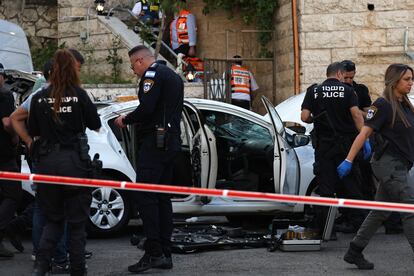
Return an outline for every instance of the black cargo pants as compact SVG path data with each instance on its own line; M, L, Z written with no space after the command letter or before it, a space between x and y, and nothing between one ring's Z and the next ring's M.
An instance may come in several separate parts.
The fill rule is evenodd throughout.
M21 183L16 181L6 180L0 180L0 243L4 235L4 231L7 226L13 218L14 216L22 195L22 190ZM15 157L11 159L6 161L0 161L0 170L5 171L18 172L19 170Z
M342 161L346 158L346 150L349 149L352 139L349 139L349 143L339 144L344 142L323 141L322 139L315 151L315 161L318 165L317 168L317 172L319 187L317 192L320 196L327 197L334 197L334 196L352 199L365 199L361 190L361 178L359 172L359 166L354 163L351 173L342 179L339 179L337 168ZM360 227L368 212L361 209L350 209L346 211L346 215L352 225L357 229ZM328 207L315 207L317 228L322 232L324 228L328 211Z
M91 197L90 189L84 188L50 184L38 183L38 190L39 204L47 219L47 223L44 227L36 258L36 266L47 268L55 251L56 245L61 238L64 232L65 220L70 233L68 250L70 255L71 275L82 275L85 270L85 246L86 242L85 229L85 225L89 216ZM79 153L72 149L56 149L41 157L34 163L35 173L63 176L80 177L89 177L88 163L79 159Z
M144 234L147 239L144 245L145 252L150 255L155 256L159 256L163 254L169 257L171 254L171 237L173 229L172 208L171 198L169 194L145 192L135 192L134 198L136 199L140 216L143 222L143 226ZM157 149L155 145L155 139L153 135L149 135L143 139L139 152L137 171L137 183L163 184L170 185L173 183L173 173L174 161L178 153L176 148L164 150Z

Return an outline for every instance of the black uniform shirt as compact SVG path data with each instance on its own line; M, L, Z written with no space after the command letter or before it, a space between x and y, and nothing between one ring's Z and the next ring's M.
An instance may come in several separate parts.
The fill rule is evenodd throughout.
M166 66L161 64L153 63L144 74L140 82L138 96L140 102L137 108L126 116L124 120L124 124L132 124L136 123L140 124L140 133L143 134L154 132L157 127L165 127L170 134L175 134L180 135L180 123L183 104L184 87L182 79L176 73Z
M302 105L302 109L309 109L313 116L315 128L318 132L318 135L331 135L335 130L339 135L356 134L357 130L349 108L354 106L358 106L358 99L356 94L350 86L344 84L337 79L333 78L329 78L321 84L317 86L311 86L307 91ZM327 115L322 115L320 114L326 110ZM331 125L328 121L327 117L330 119Z
M10 116L10 115L14 110L14 99L12 93L0 87L0 147L1 151L0 156L0 161L5 161L13 158L16 154L15 146L13 146L12 139L9 133L5 131L2 119Z
M368 107L371 106L372 103L367 86L353 82L353 87L357 95L358 99L358 105L359 109L363 110L363 109Z
M392 125L392 111L391 104L383 98L378 98L370 108L368 109L367 118L365 125L372 128L384 136L389 142L391 147L411 162L414 162L414 114L405 103L401 103L401 106L407 119L411 125L411 127L406 128L401 120L397 115L393 128Z
M97 110L84 90L79 87L73 88L73 91L65 91L65 95L62 99L60 110L58 112L58 120L53 119L53 107L54 99L49 96L52 88L52 85L35 94L32 99L29 120L29 129L32 137L39 136L43 139L47 139L49 143L71 144L77 142L76 137L78 133L83 133L86 127L92 130L100 129L101 123Z

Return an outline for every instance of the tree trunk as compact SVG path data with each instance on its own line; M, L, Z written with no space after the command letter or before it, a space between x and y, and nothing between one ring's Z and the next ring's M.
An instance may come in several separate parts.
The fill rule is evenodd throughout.
M160 29L158 35L156 43L155 51L154 52L154 56L156 60L158 55L159 54L161 47L162 44L161 44L163 37L164 30L165 28L165 24L166 18L164 14L163 15L161 19Z

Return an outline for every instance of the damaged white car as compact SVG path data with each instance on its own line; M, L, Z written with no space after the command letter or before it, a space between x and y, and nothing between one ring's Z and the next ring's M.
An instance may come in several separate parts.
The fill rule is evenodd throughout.
M181 122L182 138L182 151L175 164L174 184L184 186L290 194L305 195L311 192L311 184L314 177L312 172L313 150L309 145L309 137L285 128L275 109L265 97L263 101L271 116L262 116L230 104L200 99L185 99ZM120 103L98 104L98 110L102 123L100 132L87 131L90 147L90 156L98 152L103 163L103 178L126 181L135 181L136 175L135 171L136 155L138 148L136 136L139 130L136 126L129 126L123 130L114 126L114 121L119 115L133 111L139 103L134 101ZM304 205L229 198L214 198L189 195L174 195L173 200L174 214L199 215L216 214L225 215L231 218L238 215L255 214L265 215L280 212L303 212ZM95 188L92 193L92 198L89 231L101 234L110 234L118 231L126 225L131 217L137 217L136 207L131 197L131 192L106 188ZM27 95L33 75L23 73L10 75L7 83L17 95ZM25 190L32 194L29 183L24 183ZM29 172L28 167L24 161L22 172Z

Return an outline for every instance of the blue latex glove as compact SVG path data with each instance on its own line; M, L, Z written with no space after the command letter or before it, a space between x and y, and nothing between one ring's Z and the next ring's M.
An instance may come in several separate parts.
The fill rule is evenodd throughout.
M368 139L364 142L363 147L363 159L366 160L371 156L372 151L371 146Z
M352 163L349 161L345 159L337 168L337 171L340 179L341 179L349 174L352 168Z

